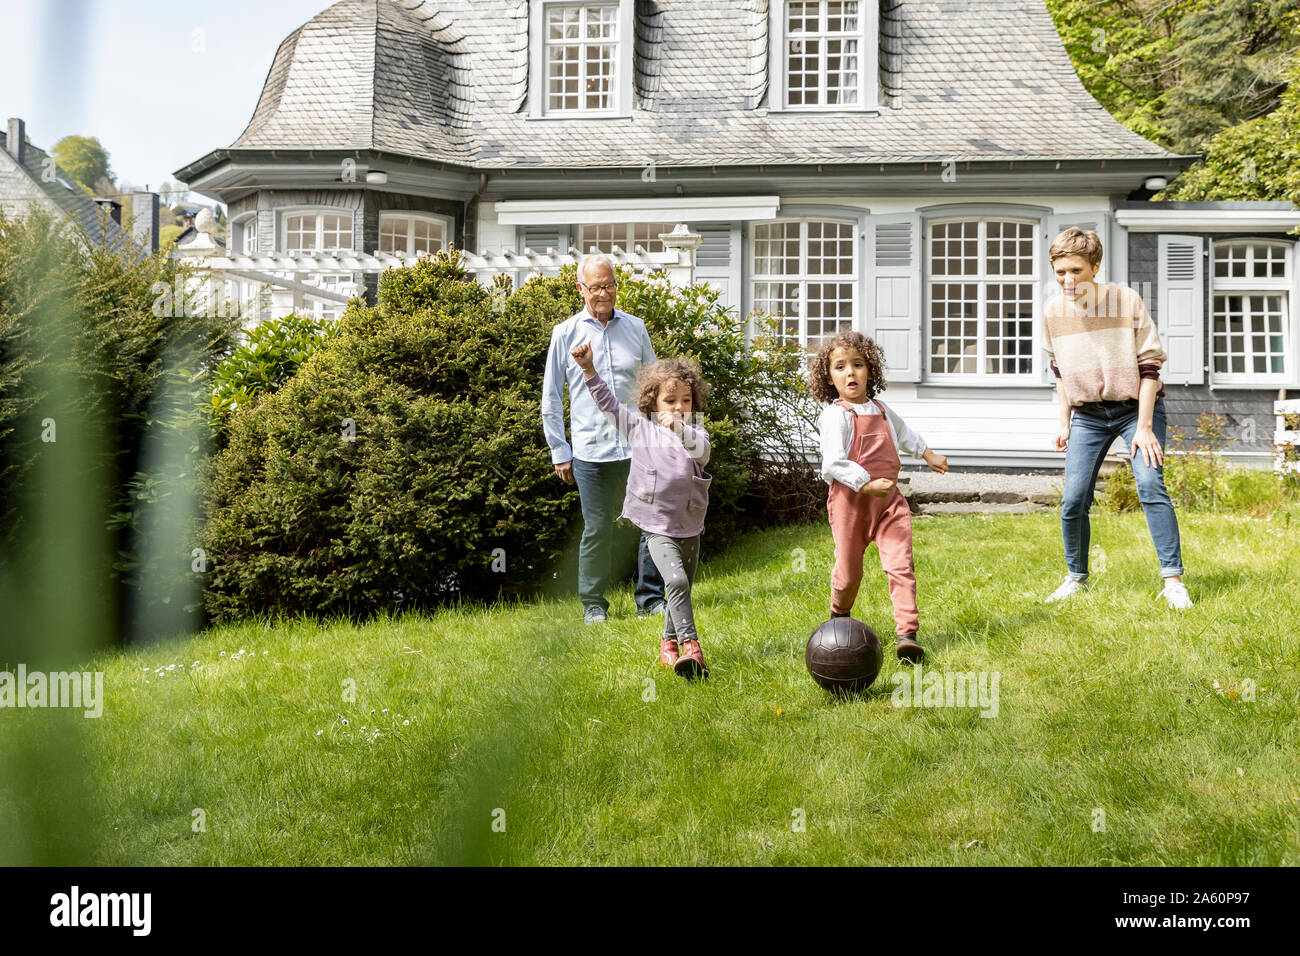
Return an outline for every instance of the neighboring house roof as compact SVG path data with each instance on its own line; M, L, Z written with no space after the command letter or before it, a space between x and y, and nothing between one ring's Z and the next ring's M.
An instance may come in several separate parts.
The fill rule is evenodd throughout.
M84 191L50 156L26 139L23 160L21 167L8 150L7 133L0 131L0 163L5 163L7 168L21 172L32 185L32 199L45 199L47 211L62 215L82 228L92 243L117 251L129 247L142 254L146 254L95 199Z
M187 227L179 234L175 240L175 245L179 247L187 245L196 240L201 233L198 229L192 225ZM219 246L223 247L226 245L225 240L219 237L213 236L215 243Z
M374 149L481 168L675 165L683 166L1053 159L1164 158L1175 155L1120 125L1082 86L1042 0L883 0L880 30L880 113L785 113L766 110L769 0L661 0L636 2L635 110L631 116L593 127L591 120L528 120L528 0L340 0L288 36L278 50L250 124L230 148L299 149Z

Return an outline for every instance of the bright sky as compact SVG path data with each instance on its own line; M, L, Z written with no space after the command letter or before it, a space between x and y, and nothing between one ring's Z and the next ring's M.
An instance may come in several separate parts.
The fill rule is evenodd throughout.
M237 138L248 124L279 42L334 0L21 0L0 0L0 36L4 37L0 65L0 121L16 115L26 121L28 139L45 150L69 133L97 137L107 150L118 182L158 189L180 167Z

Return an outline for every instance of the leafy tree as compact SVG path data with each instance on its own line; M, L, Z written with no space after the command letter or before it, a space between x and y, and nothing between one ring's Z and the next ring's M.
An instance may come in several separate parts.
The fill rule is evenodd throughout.
M1286 73L1289 63L1300 50L1300 16L1294 0L1218 0L1211 4L1202 4L1179 23L1178 82L1169 89L1162 117L1174 147L1183 152L1202 152L1217 133L1243 122L1263 117L1276 109L1287 86Z
M109 155L97 138L72 135L61 138L54 146L51 152L59 166L64 170L86 190L93 192L100 179L107 179L110 183L116 179L109 166Z
M1286 87L1285 70L1300 45L1300 14L1292 0L1046 0L1063 43L1085 88L1120 122L1149 139L1177 153L1190 154L1203 150L1214 133L1273 111Z
M1154 3L1141 0L1047 0L1047 6L1083 86L1121 123L1153 142L1169 145L1168 134L1162 121L1167 89L1176 77L1171 65L1176 56L1176 24L1195 1Z
M1204 160L1184 173L1160 198L1183 200L1289 200L1300 204L1300 56L1290 66L1290 83L1277 109L1265 116L1247 121L1222 132L1211 141Z
M1205 162L1191 168L1157 199L1283 199L1296 196L1296 109L1294 91L1300 50L1300 9L1290 0L1046 0L1064 44L1085 87L1119 121L1141 135L1179 154L1208 153Z

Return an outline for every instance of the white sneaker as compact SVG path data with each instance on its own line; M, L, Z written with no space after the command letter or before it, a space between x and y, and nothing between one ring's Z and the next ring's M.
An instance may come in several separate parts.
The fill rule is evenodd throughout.
M1167 580L1161 594L1173 610L1184 610L1193 606L1192 602L1185 585L1181 582Z
M1058 602L1069 598L1079 592L1087 589L1089 585L1087 579L1079 580L1067 576L1064 582L1050 595L1045 599L1044 603Z

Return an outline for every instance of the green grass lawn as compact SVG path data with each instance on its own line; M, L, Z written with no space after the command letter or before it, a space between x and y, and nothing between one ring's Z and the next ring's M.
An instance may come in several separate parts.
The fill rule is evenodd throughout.
M821 524L758 533L701 568L694 601L712 680L687 684L656 666L659 618L638 619L627 588L614 595L608 624L584 627L577 599L406 616L356 626L290 622L222 628L177 644L103 657L107 698L102 719L75 722L84 759L87 817L77 822L80 844L101 864L999 864L1294 865L1300 863L1300 743L1297 739L1300 508L1265 520L1206 514L1181 515L1187 579L1196 607L1178 616L1160 601L1157 564L1142 515L1094 513L1094 590L1063 607L1040 603L1064 576L1057 515L931 517L916 522L915 541L927 670L999 673L998 713L985 719L976 708L895 707L892 615L874 548L855 612L886 637L885 669L866 696L838 701L813 684L803 665L804 641L827 611L831 540ZM23 814L38 816L42 779L35 769L0 782L0 831L12 863L49 853ZM0 719L21 732L40 733L54 712L8 711Z

